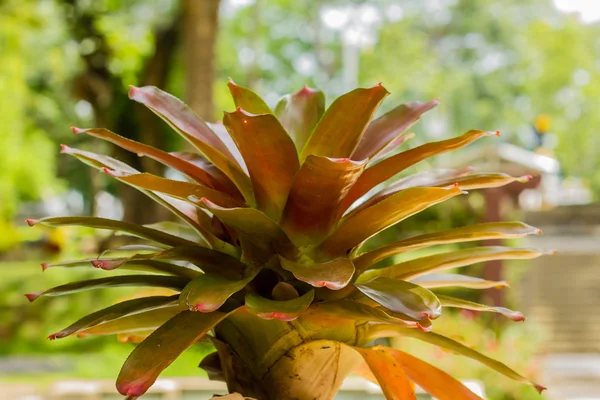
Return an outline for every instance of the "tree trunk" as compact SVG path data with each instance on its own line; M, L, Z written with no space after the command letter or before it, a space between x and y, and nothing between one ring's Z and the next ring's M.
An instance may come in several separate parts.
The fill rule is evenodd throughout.
M183 13L184 39L184 63L186 75L186 89L185 98L189 106L204 120L211 121L215 119L215 114L213 104L213 86L215 75L214 71L215 61L215 50L218 28L218 15L220 0L181 0L181 6Z

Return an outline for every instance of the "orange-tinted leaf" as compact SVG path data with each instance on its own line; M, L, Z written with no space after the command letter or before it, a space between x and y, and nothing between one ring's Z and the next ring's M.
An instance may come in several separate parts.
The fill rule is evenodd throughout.
M214 123L208 123L208 125L223 142L227 147L234 157L237 163L240 167L247 175L248 171L242 156L240 152L235 143L221 121L218 121Z
M359 277L361 281L365 281L375 276L384 276L399 279L409 280L425 274L453 268L462 267L473 264L493 260L516 259L533 259L545 254L553 254L553 253L537 249L529 248L516 248L497 246L489 246L464 249L446 253L432 255L404 262L382 269L368 271Z
M137 142L119 135L106 129L99 128L85 129L73 128L74 133L85 133L91 136L108 141L128 151L136 153L141 156L146 156L151 158L186 175L193 180L216 190L227 192L228 188L224 186L220 181L202 169L195 165L161 150L145 144Z
M402 313L418 321L425 319L435 319L441 315L442 305L434 293L413 283L384 277L377 277L362 284L354 284L358 289L368 297L392 312Z
M159 192L174 197L188 201L190 196L195 196L199 198L204 197L217 204L223 207L238 207L242 205L228 195L200 184L173 180L160 177L149 173L133 174L122 173L119 171L107 171L108 174L128 184L141 189Z
M542 234L539 229L520 222L494 222L490 223L482 223L414 237L398 241L369 252L361 254L353 260L357 270L362 272L376 263L394 255L435 245L487 240L492 239L507 239L518 238L532 234Z
M295 175L299 168L296 150L292 141L274 115L270 114L254 115L239 109L235 112L225 113L223 122L240 151L244 159L249 172L257 202L259 208L276 221L280 218L286 200Z
M245 87L236 85L230 78L227 85L236 106L241 108L246 111L253 114L272 114L271 110L261 97L251 90Z
M448 179L444 179L433 182L431 186L446 186L449 184L456 183L464 190L471 190L500 187L514 182L525 183L532 177L528 176L515 177L502 173L496 173L494 174L474 174Z
M124 276L117 276L73 282L59 286L37 293L30 293L25 295L31 303L41 296L61 296L88 290L117 287L162 287L177 290L183 289L190 279L173 276L147 275L126 275Z
M191 311L199 311L203 313L211 312L215 311L225 303L229 297L243 289L254 277L254 275L244 279L234 280L230 280L218 274L210 273L201 275L186 285L179 297L179 304L184 305Z
M475 311L488 312L493 312L501 314L514 321L521 322L526 320L521 312L508 309L504 307L495 307L481 304L445 295L438 295L438 297L444 307L451 307Z
M294 299L281 301L267 299L256 294L252 293L246 293L245 304L249 312L256 315L261 318L267 320L278 319L284 321L291 321L297 319L311 304L314 298L314 290L311 290L303 295Z
M318 123L303 149L300 158L302 162L310 155L316 155L335 158L349 158L360 141L362 135L381 102L389 93L383 86L379 84L371 88L362 88L356 89L339 97L332 103Z
M418 102L412 102L400 105L370 123L352 156L353 160L362 160L373 157L385 148L399 136L401 135L420 119L421 115L435 107L438 103L437 99L426 103Z
M61 154L66 154L74 156L82 162L97 169L109 168L114 170L118 170L130 173L139 173L137 170L125 163L112 157L78 149L66 146L67 145L61 145Z
M312 155L307 157L296 177L291 188L280 224L296 245L303 246L312 243L317 243L325 237L337 221L337 210L342 200L365 168L365 162L355 162L348 159L334 159Z
M383 350L399 363L408 377L426 391L439 400L483 400L458 380L457 380L443 371L413 356L399 350L381 346L374 346L373 350Z
M339 256L386 228L427 208L462 193L458 186L447 188L410 188L399 192L366 209L343 218L335 231L320 244L319 250L331 256Z
M296 93L285 95L278 103L275 108L275 114L283 126L294 141L297 151L301 152L304 146L324 112L325 108L325 97L322 91L306 87Z
M149 389L163 370L167 367L182 353L201 338L227 315L219 312L207 313L196 313L188 311L183 311L168 321L137 346L128 358L122 368L117 381L117 388L120 393L126 396L141 396Z
M298 253L296 248L287 236L276 223L263 213L258 210L249 208L226 208L220 207L206 199L201 199L200 203L206 207L224 223L237 232L241 242L243 255L244 259L254 265L260 265L267 261L272 257L273 253L281 255L288 259L296 259Z
M281 267L286 270L292 272L296 279L306 282L315 287L326 287L332 290L339 290L345 287L350 281L354 274L354 267L351 261L345 257L341 257L327 262L307 264L287 260L280 256Z
M100 335L128 334L128 336L134 334L145 334L158 328L172 317L185 310L184 308L178 305L177 305L141 312L112 320L83 329L77 333L77 337L82 337Z
M82 318L64 329L49 336L49 339L53 340L59 338L64 338L87 328L130 315L138 314L139 313L163 308L176 305L178 297L179 296L156 296L140 298L124 301L90 314Z
M403 144L408 141L412 139L416 136L414 133L407 133L397 138L390 143L383 149L373 157L370 160L371 163L374 163L386 158L395 150Z
M474 289L484 289L508 287L510 285L505 281L492 281L470 276L455 274L428 274L416 278L411 281L425 288L432 289L438 288L455 287Z
M95 259L90 259L88 263L99 269L108 270L112 270L118 268L125 270L141 271L179 276L190 279L194 279L202 273L199 269L194 268L181 265L148 259L141 259L139 260L123 258L117 259L108 259L99 258Z
M482 131L472 130L459 137L441 141L428 143L410 150L405 151L390 157L366 169L344 200L342 207L343 211L351 206L350 205L377 185L384 182L409 167L427 158L463 147L482 137L492 135L492 133Z
M83 226L98 229L103 229L126 232L135 236L157 242L168 246L187 245L197 245L185 239L156 230L132 223L96 217L70 216L72 217L49 217L38 220L26 220L30 226L38 224L51 227L68 226Z
M414 392L414 388L400 364L396 362L394 358L378 346L373 348L364 348L354 347L362 356L377 380L387 400L416 400L416 396Z

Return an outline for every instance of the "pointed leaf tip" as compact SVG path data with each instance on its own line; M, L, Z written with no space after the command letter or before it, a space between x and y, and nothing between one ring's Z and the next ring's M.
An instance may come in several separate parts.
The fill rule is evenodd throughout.
M42 293L27 293L29 294L25 294L25 297L31 302L35 301L41 294Z
M543 391L547 390L547 387L544 386L539 384L534 384L534 388L537 390L539 394L542 394Z
M50 263L41 263L42 271L45 271L50 265Z
M131 99L135 99L136 96L139 92L139 88L133 85L129 85L128 97Z
M79 134L83 132L85 130L74 126L72 126L71 129L74 134Z
M68 146L64 144L60 144L61 148L60 149L60 153L64 153L70 151L68 150L72 150Z
M97 260L92 260L91 263L95 268L97 268L105 270L113 270L121 266L126 263L127 259L118 259L114 260L104 259L95 259Z
M496 136L500 136L501 135L500 130L496 130L495 133Z
M432 331L433 327L433 325L429 325L427 326L421 325L418 321L416 324L416 327L422 331L427 333Z
M26 219L25 222L31 227L39 223L39 220L33 219Z

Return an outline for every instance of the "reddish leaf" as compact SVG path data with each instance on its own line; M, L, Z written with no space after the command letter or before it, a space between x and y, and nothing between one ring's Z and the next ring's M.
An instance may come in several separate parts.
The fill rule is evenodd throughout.
M295 175L299 168L297 154L293 143L277 119L271 114L256 115L250 114L239 108L234 113L224 113L224 124L242 154L249 172L257 202L259 208L276 221L280 218L287 197Z
M302 246L321 241L328 233L337 221L337 210L342 200L363 171L366 164L362 162L355 162L348 159L334 159L312 155L307 157L296 177L290 191L280 224L297 246Z
M263 99L250 89L237 85L230 79L227 84L231 95L236 106L252 114L272 114L271 109L266 104Z
M338 158L346 158L350 157L360 141L362 135L382 100L390 93L380 84L370 88L362 88L356 89L339 97L332 103L318 123L303 149L300 157L301 163L310 155Z
M439 299L444 307L450 307L470 310L474 311L489 312L493 312L501 314L512 320L517 322L521 322L525 320L525 318L521 312L508 309L504 307L497 307L489 306L453 297L442 295L438 295Z
M278 103L275 109L275 114L283 126L294 141L297 151L301 152L304 146L324 112L325 108L325 97L322 91L305 87L296 93L285 95Z
M411 281L425 288L432 289L436 288L457 287L473 289L484 289L508 287L510 285L505 281L491 281L475 277L456 274L430 274L422 276L416 278Z
M141 396L149 389L163 370L167 367L182 353L201 338L227 315L219 312L207 313L196 313L188 311L183 311L168 321L137 346L128 358L122 368L117 381L117 388L120 393L126 396Z
M377 185L384 182L409 167L427 158L463 147L482 137L493 135L492 133L482 131L472 130L459 137L437 142L433 142L425 144L410 150L405 151L385 159L371 167L367 168L350 191L344 200L341 209L344 210L348 209L350 205Z
M412 188L401 191L372 206L357 213L343 218L335 231L321 243L317 250L331 256L340 256L382 230L424 209L462 193L458 186L447 188Z
M189 310L205 313L209 313L215 311L225 303L229 297L241 290L252 280L254 276L238 280L230 280L213 273L209 273L200 276L187 284L180 295L180 305L187 306Z
M180 305L166 307L137 313L112 320L83 329L77 333L77 337L83 337L101 335L117 335L124 334L128 340L131 336L147 335L162 325L167 321L184 310Z
M426 103L418 102L412 102L400 105L377 119L370 123L356 149L352 155L352 159L357 160L362 160L373 157L376 155L397 138L404 133L415 123L420 119L421 115L435 107L438 103L437 99Z

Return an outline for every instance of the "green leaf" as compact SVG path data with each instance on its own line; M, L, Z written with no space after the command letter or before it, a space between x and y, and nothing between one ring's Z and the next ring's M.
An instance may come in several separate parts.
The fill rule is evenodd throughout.
M184 310L184 308L178 305L177 305L145 311L112 320L83 329L77 333L77 337L82 337L102 335L129 334L135 335L140 333L143 334L156 329L162 325L171 318Z
M249 312L256 315L261 318L267 320L278 319L282 321L292 321L298 318L311 304L314 298L314 290L311 290L303 295L294 299L282 301L270 300L253 293L246 293L245 304Z
M94 168L100 169L107 168L123 171L129 173L139 173L137 170L125 163L112 157L78 149L69 147L65 145L61 145L61 153L71 155L75 157L82 162Z
M229 208L243 205L226 194L199 184L163 178L149 173L133 174L122 173L121 171L107 171L106 172L119 180L137 188L158 192L187 201L189 201L189 196L204 197L221 206Z
M350 260L345 257L341 257L327 262L319 263L305 264L288 260L279 256L281 267L286 270L292 272L296 279L306 282L315 287L326 287L332 290L339 290L345 287L351 280L355 271L354 266Z
M324 112L325 108L325 96L322 91L306 87L296 93L283 96L277 104L275 108L275 114L294 142L298 152L301 152L304 146Z
M359 88L340 96L332 103L318 123L303 149L300 156L301 163L310 155L315 155L336 158L346 158L350 157L360 141L362 135L381 102L389 93L383 86L379 84L371 88Z
M219 312L207 313L196 313L188 311L183 311L172 318L160 327L134 349L123 366L117 380L117 388L120 393L126 396L141 396L151 387L161 372L173 362L182 353L201 338L227 315Z
M514 248L498 246L491 246L487 247L481 247L471 248L419 258L394 265L390 267L369 271L361 275L359 281L369 280L375 276L384 276L396 279L410 280L429 273L455 268L462 267L473 264L493 260L516 259L533 259L545 254L553 254L553 253L537 249L529 248Z
M399 335L414 338L446 349L475 360L508 377L519 382L528 383L535 387L540 392L546 389L542 386L530 381L506 365L498 361L488 357L475 350L468 347L445 336L432 332L423 332L419 330L403 328L395 326L391 328Z
M434 233L422 235L398 241L369 252L361 254L353 260L357 270L362 272L377 263L387 258L398 254L423 248L435 245L487 240L492 239L509 239L518 238L532 234L541 234L541 230L521 222L494 222L490 223L484 223L461 227Z
M420 102L412 102L400 105L375 120L370 123L352 156L353 160L362 160L373 157L384 149L397 138L408 130L413 124L417 122L424 113L438 105L437 99L426 103Z
M475 130L471 130L459 137L436 142L428 143L392 156L366 169L347 195L342 205L342 210L346 210L358 199L379 184L384 182L409 167L421 161L430 157L461 148L482 137L493 135L493 133Z
M335 159L310 155L306 159L296 176L290 191L280 224L296 245L301 246L319 242L327 235L338 219L338 209L341 202L367 165L363 162L357 162L346 159Z
M345 299L333 301L321 302L311 305L301 316L299 321L303 323L311 320L313 325L317 320L326 323L330 323L335 327L335 320L351 320L356 323L371 322L382 322L410 327L416 327L416 321L407 316L396 317L402 313L393 314L388 311L387 313L382 307L373 307L367 304L353 300Z
M253 276L239 280L230 280L213 273L209 273L200 276L187 284L180 295L180 304L187 306L190 311L198 311L204 313L209 313L215 311L225 303L229 297L241 290L255 277Z
M435 294L428 290L419 286L409 282L382 277L377 277L362 284L355 285L362 293L387 309L404 314L419 321L425 319L433 319L438 318L441 314L442 306Z
M377 380L384 394L386 399L393 400L417 400L413 385L407 376L404 370L395 360L392 356L378 346L373 348L366 348L354 347L355 350L360 353L366 363Z
M439 400L483 400L459 381L436 367L402 351L383 346L375 346L371 348L376 351L383 351L390 355L401 367L409 378L434 397Z
M86 217L72 216L70 217L50 217L37 220L27 220L27 223L31 226L38 224L50 227L71 226L83 226L98 229L103 229L126 232L137 237L146 239L169 246L188 245L192 245L196 246L196 244L180 237L132 223L121 221L95 217Z
M342 256L349 250L381 231L429 207L463 193L457 186L449 188L410 188L399 192L366 209L344 217L340 222L336 230L320 244L317 250L331 256Z
M59 338L64 338L87 328L130 315L134 315L142 312L154 310L176 305L178 302L178 295L173 296L156 296L140 298L124 301L90 314L82 318L64 329L49 336L49 339L53 340Z
M505 281L491 281L475 277L456 274L430 274L418 277L412 280L412 282L429 289L437 288L456 287L475 289L483 289L509 287L509 284Z
M239 109L234 112L224 114L223 123L238 147L248 169L258 207L276 221L280 218L286 200L295 175L299 168L298 158L293 142L275 116L271 114L253 115Z
M480 304L462 299L444 295L438 295L438 297L441 302L443 307L450 307L470 310L474 311L491 312L499 313L516 322L521 322L525 320L525 318L521 312L508 309L504 307L496 307Z
M176 290L180 290L184 288L189 281L188 279L172 276L138 275L129 275L125 276L118 276L73 282L46 290L42 292L26 294L25 296L32 302L38 298L44 296L58 296L70 294L88 290L115 287L161 287Z
M248 88L236 85L230 78L227 85L236 106L250 113L257 114L272 114L271 110L260 96Z
M253 265L261 265L271 259L274 253L281 255L288 259L295 259L298 255L298 251L294 245L280 227L266 215L258 210L250 208L232 208L228 209L220 207L206 199L200 199L200 203L202 204L222 222L234 230L238 235L242 244L243 259Z

